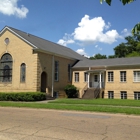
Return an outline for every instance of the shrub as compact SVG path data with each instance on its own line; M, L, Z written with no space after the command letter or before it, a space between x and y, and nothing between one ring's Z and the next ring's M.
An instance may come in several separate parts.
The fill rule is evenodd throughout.
M77 98L78 96L77 92L77 88L73 85L67 85L64 89L65 92L68 98Z
M13 93L7 92L9 93L0 93L0 101L39 101L47 99L46 98L46 94L45 93L37 92L22 92L18 93L14 92Z

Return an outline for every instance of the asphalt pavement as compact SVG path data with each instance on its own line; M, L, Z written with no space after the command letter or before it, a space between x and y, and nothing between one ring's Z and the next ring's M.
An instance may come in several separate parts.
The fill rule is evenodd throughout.
M0 140L140 140L140 116L128 115L117 114L99 113L84 112L76 111L62 111L43 109L16 108L12 107L0 107Z

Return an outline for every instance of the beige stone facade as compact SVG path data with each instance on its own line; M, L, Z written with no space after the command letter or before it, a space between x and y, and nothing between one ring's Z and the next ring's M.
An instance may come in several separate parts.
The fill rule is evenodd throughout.
M11 32L9 30L5 30L5 31L1 33L0 40L0 58L6 54L7 54L11 55L12 59L12 71L11 76L12 74L12 80L8 82L3 80L4 78L5 77L1 77L2 79L0 82L0 92L31 92L42 91L53 96L51 92L59 92L60 96L62 93L64 96L64 88L67 84L71 84L71 81L68 76L68 65L71 65L70 66L74 64L76 60L74 59L67 58L63 56L55 54L52 54L48 52L42 51L37 51L33 49L33 47L24 40ZM26 64L26 75L25 82L21 82L20 80L21 68L20 69L22 63ZM57 61L59 65L58 66L58 80L54 80L55 65L55 61ZM9 39L9 43L7 45L5 42L6 37L7 38ZM4 70L1 70L1 74L2 76L2 74Z
M59 93L59 98L61 95L65 98L64 88L66 85L71 84L75 85L78 89L79 93L79 98L82 98L86 90L91 88L96 90L97 88L100 89L100 98L128 99L140 99L140 58L134 58L126 59L128 58L117 59L99 60L91 61L78 54L66 47L53 43L32 35L26 33L13 28L5 27L0 34L0 92L34 92L38 91L45 92L53 97L55 92Z
M109 98L109 94L109 92L113 92L113 97L110 97L110 98L119 99L123 99L125 98L123 94L124 93L126 93L126 99L134 99L134 92L140 93L140 81L134 81L134 72L140 72L140 66L128 66L126 67L123 66L119 67L115 67L104 69L103 68L99 70L96 68L91 68L91 71L89 71L87 67L87 70L86 68L74 69L73 73L72 84L76 86L78 88L79 92L79 97L82 98L85 89L86 90L88 87L89 84L89 88L95 88L100 85L100 80L99 78L101 73L101 88L103 92L103 95L100 96L104 98ZM109 73L109 72L113 72L113 81L108 81ZM79 82L76 82L75 79L75 73L79 73ZM84 76L86 72L88 72L89 80L87 81L85 81ZM126 74L125 76L123 75L121 80L121 72L125 72ZM122 92L122 96L121 94ZM95 79L96 78L98 79ZM123 79L124 78L126 79Z

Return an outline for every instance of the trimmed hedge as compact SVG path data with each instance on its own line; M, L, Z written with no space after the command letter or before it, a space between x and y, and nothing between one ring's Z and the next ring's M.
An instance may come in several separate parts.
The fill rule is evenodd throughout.
M45 93L37 92L19 92L21 93L17 92L19 93L14 92L10 93L10 92L6 93L0 93L0 101L39 101L46 100L46 94Z

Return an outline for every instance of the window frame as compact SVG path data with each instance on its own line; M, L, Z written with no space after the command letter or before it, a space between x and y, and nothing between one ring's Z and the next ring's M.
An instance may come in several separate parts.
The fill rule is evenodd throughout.
M5 83L11 83L12 82L12 78L13 66L13 61L12 56L8 53L6 53L2 55L0 63L0 82Z
M108 82L114 82L114 72L112 71L108 71Z
M71 64L68 64L68 80L70 83L71 79Z
M108 99L114 99L114 91L108 91Z
M26 64L24 63L23 62L20 66L20 83L25 83L26 81ZM23 79L23 77L24 77L24 78Z
M135 91L134 94L134 100L140 100L140 92Z
M127 78L126 79L127 75L126 71L120 71L120 82L126 82Z
M54 64L54 81L59 81L59 61L55 61Z
M127 91L121 91L120 94L121 99L127 99Z
M75 72L74 75L75 77L74 78L75 82L79 82L79 72Z
M140 71L133 71L133 82L140 82Z
M84 82L88 82L88 72L84 72Z

